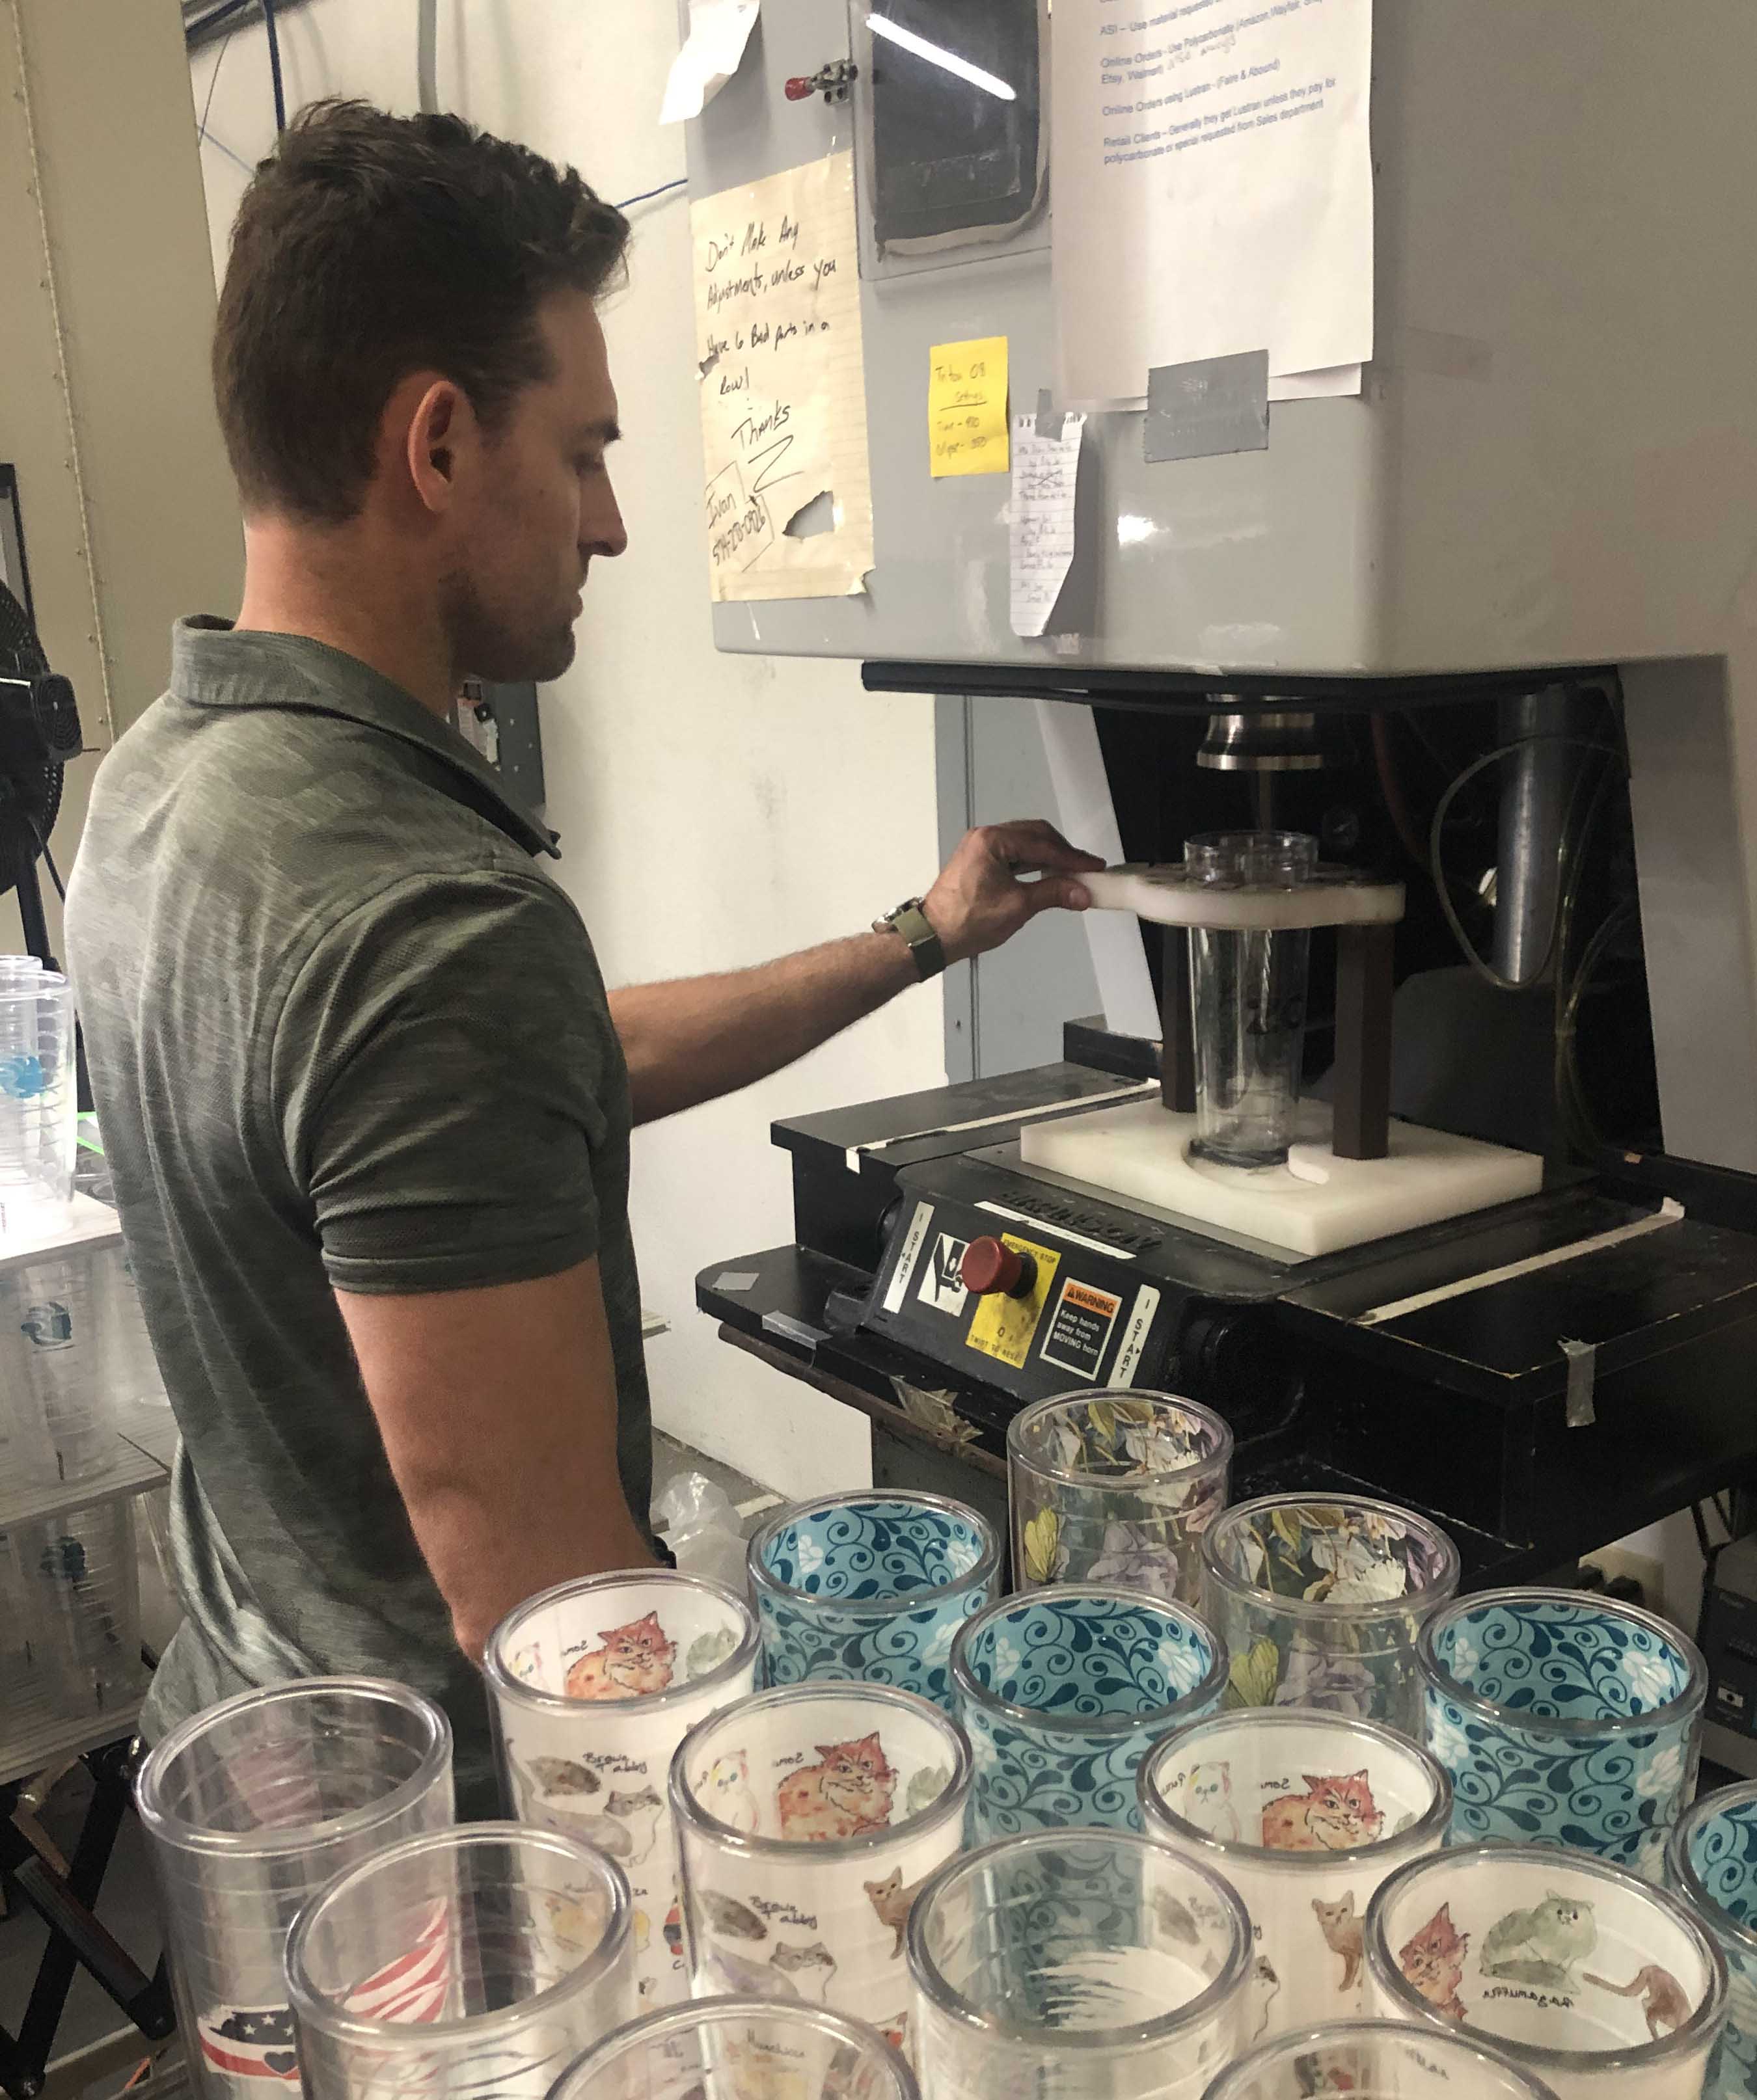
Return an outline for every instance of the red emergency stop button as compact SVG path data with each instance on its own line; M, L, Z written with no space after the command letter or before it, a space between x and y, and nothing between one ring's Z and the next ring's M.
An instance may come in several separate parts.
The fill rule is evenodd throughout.
M978 1295L997 1292L1020 1299L1030 1296L1036 1280L1036 1264L1031 1255L1010 1248L995 1237L980 1237L965 1247L960 1263L960 1278L966 1290Z

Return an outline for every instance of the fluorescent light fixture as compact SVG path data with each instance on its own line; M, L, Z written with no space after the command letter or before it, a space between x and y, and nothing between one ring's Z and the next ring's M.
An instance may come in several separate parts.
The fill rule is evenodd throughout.
M1011 101L1017 99L1014 89L1001 79L879 14L869 13L866 20L869 31L1002 100Z

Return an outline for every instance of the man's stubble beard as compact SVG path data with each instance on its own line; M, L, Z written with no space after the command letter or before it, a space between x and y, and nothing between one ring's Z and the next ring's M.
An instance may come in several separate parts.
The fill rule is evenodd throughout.
M440 613L452 660L460 676L473 676L492 683L548 682L570 668L577 649L572 615L542 634L514 629L488 610L472 578L462 572L454 572L441 583Z

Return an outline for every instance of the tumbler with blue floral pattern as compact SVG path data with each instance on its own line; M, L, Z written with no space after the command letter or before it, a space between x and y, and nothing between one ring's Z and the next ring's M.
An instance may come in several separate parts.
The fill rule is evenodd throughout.
M1655 1880L1660 1877L1667 1835L1693 1789L1706 1686L1706 1666L1691 1640L1655 1615L1609 1599L1561 1589L1525 1588L1477 1593L1437 1612L1422 1629L1418 1651L1425 1685L1424 1726L1427 1744L1454 1780L1453 1843L1495 1842L1561 1846L1597 1855Z
M1189 1609L1141 1591L1072 1584L1052 1586L993 1604L965 1625L955 1643L951 1665L958 1715L973 1748L970 1833L978 1842L1045 1827L1097 1826L1141 1829L1135 1775L1144 1754L1161 1736L1217 1710L1227 1679L1226 1650L1217 1635Z
M766 1681L776 1687L819 1679L885 1683L951 1706L949 1661L953 1639L965 1620L987 1604L999 1586L1001 1543L991 1524L973 1508L933 1494L880 1490L802 1503L778 1512L753 1538L748 1552L748 1573L757 1604Z

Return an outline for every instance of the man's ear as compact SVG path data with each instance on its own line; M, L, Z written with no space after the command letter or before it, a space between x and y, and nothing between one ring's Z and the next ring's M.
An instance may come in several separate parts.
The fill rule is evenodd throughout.
M438 377L426 385L409 411L406 432L406 465L414 491L430 513L439 514L450 507L455 489L459 448L472 442L475 434L475 417L466 395L453 381Z

